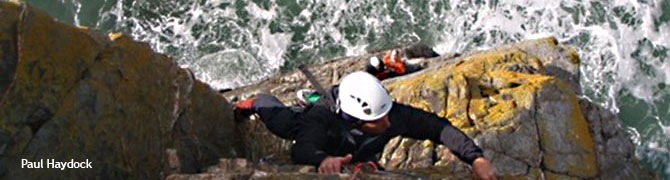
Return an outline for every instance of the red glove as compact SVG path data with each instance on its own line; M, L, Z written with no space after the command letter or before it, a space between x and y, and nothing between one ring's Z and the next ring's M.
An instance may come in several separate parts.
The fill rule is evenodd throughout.
M234 112L234 120L239 122L248 117L253 113L252 109L253 102L255 99L255 97L251 97L251 98L246 99L235 103Z

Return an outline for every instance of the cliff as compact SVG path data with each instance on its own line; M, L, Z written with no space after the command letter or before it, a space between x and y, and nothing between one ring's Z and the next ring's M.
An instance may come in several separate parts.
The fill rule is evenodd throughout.
M391 141L380 155L381 164L390 171L384 172L365 171L355 175L348 171L340 175L321 175L314 173L314 167L291 165L288 152L291 142L274 137L256 117L237 123L232 120L230 100L235 101L259 92L273 93L287 104L295 104L295 90L312 87L300 72L294 71L279 74L254 85L219 93L194 78L189 70L180 68L170 57L153 52L147 44L135 41L122 34L107 34L83 27L76 27L56 22L47 14L26 4L0 1L0 118L0 179L249 179L340 179L356 177L362 179L472 179L470 167L459 161L442 146L432 142L397 137ZM475 51L419 60L427 68L412 74L383 81L395 100L445 117L465 132L480 145L502 179L657 179L653 173L640 169L629 134L622 128L615 114L579 97L579 58L574 48L558 43L553 37L521 42L483 51ZM369 57L381 52L355 57L348 57L308 67L324 85L335 85L343 75L353 71L362 70ZM20 167L22 158L32 161L43 159L91 161L93 169L33 169Z
M0 2L0 113L0 179L88 179L92 178L111 179L153 179L174 171L194 173L207 166L215 164L222 157L236 157L245 155L236 137L239 133L230 119L230 104L207 85L194 79L189 71L178 67L175 61L166 56L153 52L147 44L136 42L122 34L106 34L82 27L76 27L54 21L49 15L26 4ZM87 159L92 162L93 169L35 169L21 168L21 159L36 161L51 159L59 161L83 161ZM170 166L166 161L167 154L176 154L181 162L176 166Z

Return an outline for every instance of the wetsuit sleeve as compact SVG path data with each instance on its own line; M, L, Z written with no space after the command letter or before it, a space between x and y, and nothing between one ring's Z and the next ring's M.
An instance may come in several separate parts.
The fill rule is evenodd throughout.
M258 94L253 102L252 108L254 112L258 114L265 125L272 133L282 138L287 139L294 139L295 127L296 127L295 122L297 121L299 114L283 104L275 97L271 95L267 94Z
M463 132L458 129L454 127L449 123L447 126L445 126L441 132L440 138L440 142L449 148L451 152L457 156L461 160L471 165L472 165L473 161L479 157L483 157L482 150L468 137Z
M447 119L441 118L435 114L426 112L412 107L401 105L403 110L402 111L403 116L407 119L406 124L407 129L403 135L405 137L409 137L419 139L429 139L435 142L439 142L445 145L453 154L466 163L471 164L477 158L482 156L482 150L466 135L461 131L453 126Z
M291 154L293 162L299 164L305 164L312 165L318 167L321 163L327 156L326 152L322 149L324 149L327 137L326 126L322 120L318 117L313 115L314 113L307 112L301 121L298 125L298 131L296 137L296 141L292 148L292 154Z

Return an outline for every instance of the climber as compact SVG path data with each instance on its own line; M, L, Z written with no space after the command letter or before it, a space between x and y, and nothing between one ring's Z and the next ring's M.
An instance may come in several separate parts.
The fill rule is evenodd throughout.
M416 63L411 63L408 59L421 58L430 58L440 56L432 48L426 45L422 44L416 44L409 47L405 49L395 49L389 50L381 57L373 56L369 58L369 62L366 66L366 71L381 80L398 76L414 72L422 69L421 65Z
M344 77L339 85L333 86L327 93L330 97L322 98L310 104L301 112L294 111L284 105L271 95L263 94L236 103L235 112L236 116L257 113L268 129L279 137L296 140L291 149L293 163L313 165L318 168L318 173L340 173L345 164L356 162L377 162L376 155L383 151L385 145L395 136L400 136L418 139L427 139L443 144L461 160L471 165L476 176L482 179L496 179L492 166L483 156L482 150L468 137L464 133L452 126L448 120L418 109L392 101L390 95L377 78L365 72L354 72ZM336 101L330 104L328 99Z

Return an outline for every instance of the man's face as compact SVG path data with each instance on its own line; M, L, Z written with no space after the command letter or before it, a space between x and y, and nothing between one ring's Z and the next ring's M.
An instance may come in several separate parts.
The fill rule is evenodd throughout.
M366 132L374 134L380 134L384 132L389 128L391 124L388 117L388 114L379 119L374 121L367 121L362 123L360 127L360 129Z

